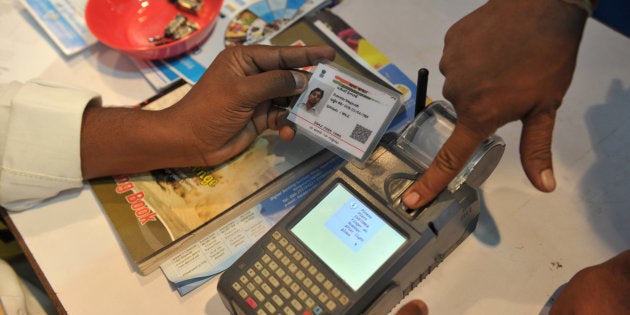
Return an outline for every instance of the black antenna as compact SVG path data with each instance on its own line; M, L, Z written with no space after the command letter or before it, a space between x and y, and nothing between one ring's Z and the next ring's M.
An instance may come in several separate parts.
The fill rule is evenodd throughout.
M416 95L415 110L415 117L424 110L426 102L427 94L428 78L429 72L426 68L422 68L418 70L417 87Z

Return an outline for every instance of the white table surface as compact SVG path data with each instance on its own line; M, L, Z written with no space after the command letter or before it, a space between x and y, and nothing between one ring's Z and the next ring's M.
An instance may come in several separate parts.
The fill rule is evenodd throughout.
M494 173L482 187L482 212L478 227L409 297L425 299L432 314L538 314L554 291L580 269L600 262L630 247L630 168L626 165L630 158L630 40L591 19L587 24L574 78L557 119L553 147L557 190L550 194L540 193L532 187L523 173L518 156L520 123L512 123L497 132L508 143L505 155ZM32 210L11 214L11 218L68 313L77 314L228 314L216 293L216 278L182 298L172 289L159 271L144 277L136 273L120 242L88 185L81 190L66 193ZM135 104L156 93L125 57L99 44L73 57L64 57L15 0L3 0L0 4L3 30L9 25L16 30L2 35L0 53L0 81L23 80L36 76L86 87L101 92L106 104L117 105ZM377 47L415 81L417 68L424 67L430 70L429 97L440 99L443 77L438 70L444 35L449 26L483 1L443 0L346 0L333 10Z

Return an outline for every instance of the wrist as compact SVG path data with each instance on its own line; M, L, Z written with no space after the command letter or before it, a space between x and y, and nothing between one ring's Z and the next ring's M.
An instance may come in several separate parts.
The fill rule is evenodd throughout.
M171 121L159 111L153 111L124 108L105 108L97 106L85 108L81 136L81 160L83 177L88 179L97 177L146 171L159 168L188 166L190 162L190 154L186 154L181 150L187 146L182 142L183 137L175 134L179 132L167 124Z

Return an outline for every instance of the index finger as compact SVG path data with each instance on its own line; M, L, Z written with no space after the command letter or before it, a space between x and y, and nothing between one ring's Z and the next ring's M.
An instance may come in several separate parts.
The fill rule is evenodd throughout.
M247 75L273 70L282 69L291 69L314 65L317 60L324 59L332 60L335 56L335 50L329 46L286 47L266 46L247 46L251 49L245 49L241 50L242 54L242 60L246 63L247 67L243 67Z
M465 126L458 123L455 127L452 134L446 141L427 170L403 195L402 200L405 206L411 209L416 209L428 203L436 197L457 175L463 168L467 162L482 142L483 138L480 137Z

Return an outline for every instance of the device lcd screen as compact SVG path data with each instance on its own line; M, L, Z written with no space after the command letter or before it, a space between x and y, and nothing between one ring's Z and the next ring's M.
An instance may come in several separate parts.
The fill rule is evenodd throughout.
M385 261L387 261L406 240L403 236L360 200L339 183L312 209L312 210L291 228L292 232L356 292Z

